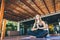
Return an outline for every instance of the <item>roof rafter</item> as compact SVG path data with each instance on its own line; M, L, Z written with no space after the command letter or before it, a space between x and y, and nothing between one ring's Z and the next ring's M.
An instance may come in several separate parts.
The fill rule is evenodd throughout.
M47 5L45 1L47 0L42 0L45 5L46 9L47 7L48 13L50 13L49 8L48 9Z
M4 17L9 19L12 20L17 20L17 18L15 18L15 16L8 14L7 13ZM12 16L13 16L13 17L12 18Z
M32 16L27 13L21 12L23 11L18 10L13 6L7 6L10 8L15 10L19 12L19 14L23 15L23 14L27 16L32 17Z
M34 9L26 0L19 0L22 2L31 9L36 13L34 14L39 14L41 17L41 14Z
M13 16L16 16L18 19L18 16L20 20L21 18L21 20L27 18L25 17L19 16L15 14L14 15L12 11L8 11L8 15L9 14Z
M13 13L18 16L22 16L28 18L30 18L28 16L17 13L16 13L12 11L14 9L9 9L5 11L11 11L9 12Z
M36 4L35 0L32 0L32 1L40 10L44 15L45 15L45 14L41 8L40 8L41 7L37 5L39 4Z
M10 2L10 3L15 5L16 6L17 6L25 11L29 13L29 15L34 16L36 15L32 15L35 13L32 13L25 9L21 6L15 2L11 1Z
M52 0L54 6L54 10L56 14L56 11L55 0Z

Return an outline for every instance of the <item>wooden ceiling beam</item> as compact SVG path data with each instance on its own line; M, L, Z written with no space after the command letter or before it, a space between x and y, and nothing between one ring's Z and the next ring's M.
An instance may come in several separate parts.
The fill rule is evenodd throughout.
M18 4L14 3L12 3L22 9L28 13L30 14L28 15L35 16L35 13L28 12L30 11L23 8L23 7Z
M11 1L9 2L12 4L13 4L18 7L22 9L28 13L30 14L28 15L35 16L35 14L30 12L29 11L29 10L24 9L24 8L15 2Z
M15 21L19 21L19 20L11 18L11 16L9 16L9 14L5 15L4 18L8 19L6 20Z
M54 13L55 12L54 7L52 0L45 0L47 6L50 12L50 13Z
M60 0L55 0L56 10L56 12L60 12Z
M16 16L9 13L5 14L7 15L14 19L18 19L17 18Z
M16 9L16 8L12 6L9 6L7 7L17 11L18 12L20 13L18 14L25 15L30 17L34 17L28 14L30 13L25 13L21 11Z
M19 20L23 20L21 18L17 19L19 18L15 16L10 14L11 13L7 13L7 15L6 13L4 17L7 16L6 19L7 17L9 21L9 19L12 20L16 20L14 21Z
M21 15L13 14L15 13L11 10L6 10L5 16L7 14L13 15L11 16L16 16L14 17L18 20L17 18L21 19L19 20L25 19L28 17L24 17Z
M10 10L7 12L10 13L10 14L15 16L18 17L25 19L28 17L22 15L18 15L14 14L14 12Z
M37 5L39 4L36 4L35 0L32 0L32 1L40 10L44 15L45 15L45 14L41 8L40 8L41 7Z
M23 13L20 14L21 13L16 13L12 11L14 9L9 9L6 11L10 11L18 16L19 15L19 16L22 15L21 16L29 18L30 17L26 16L26 14L22 14Z
M17 21L19 20L15 20L10 17L10 15L8 18L8 15L5 15L4 18L8 19L7 20L13 21Z
M41 14L41 16L44 15L40 10L32 1L33 0L26 0L37 12ZM37 1L38 1L39 0L37 0ZM26 5L25 4L25 6L26 6Z
M46 9L47 7L48 13L50 13L49 9L45 1L47 0L42 0L45 5Z
M41 17L41 14L34 9L26 0L19 0L23 3L35 12L35 14L39 14Z
M12 15L12 12L15 16L16 15L20 17L21 15L23 17L27 17L25 19L30 17L27 16L22 14L22 15L20 13L16 13L12 11L14 9L9 9L5 11L10 11Z
M16 17L16 20L18 18L22 19L22 17L20 16L18 16L10 12L6 13L8 14Z
M45 14L48 14L48 12L42 0L35 0L35 2L41 9ZM44 15L42 12L40 13L43 15Z
M52 0L52 1L54 8L55 13L56 13L56 9L55 0Z

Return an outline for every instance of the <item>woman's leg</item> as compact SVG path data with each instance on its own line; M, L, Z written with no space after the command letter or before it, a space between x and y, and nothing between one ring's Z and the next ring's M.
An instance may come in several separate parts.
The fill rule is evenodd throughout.
M48 33L47 30L42 30L38 29L40 30L30 31L29 30L28 35L35 36L38 38L42 38L47 36Z
M26 34L33 36L35 36L36 35L34 31L30 31Z
M36 37L38 38L42 38L42 34L43 30L39 29L38 29L36 33L37 34Z
M40 31L37 36L37 38L41 38L46 37L48 33L47 30L38 30Z

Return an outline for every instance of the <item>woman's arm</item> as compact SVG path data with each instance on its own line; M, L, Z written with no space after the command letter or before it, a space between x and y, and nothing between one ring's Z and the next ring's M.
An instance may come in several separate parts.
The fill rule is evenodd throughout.
M36 23L35 22L32 29L31 30L33 31L38 29L34 27L36 27Z

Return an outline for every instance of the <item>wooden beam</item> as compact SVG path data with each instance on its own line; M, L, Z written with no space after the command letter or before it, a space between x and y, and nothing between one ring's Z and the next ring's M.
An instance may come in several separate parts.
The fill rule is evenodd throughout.
M55 12L54 7L52 0L47 0L45 1L48 8L50 12L50 13L54 13Z
M4 10L5 4L4 0L2 0L1 5L0 17L0 30L2 27L2 22L4 14Z
M12 16L12 18L18 20L17 18L19 17L20 20L22 20L22 17L20 16L14 15L16 14L11 14L9 11L7 14ZM20 17L21 17L21 18L20 19Z
M56 9L55 0L52 0L54 8L55 13L56 13Z
M12 12L12 10L10 10L6 12L5 16L8 16L9 17L8 15L10 15L10 18L14 19L15 18L15 20L18 20L19 19L19 22L20 20L27 19L27 16L26 17L21 15L14 14L14 12ZM9 14L7 15L7 14ZM9 19L9 18L8 18Z
M8 20L15 21L24 20L20 18L10 14L11 13L8 13L4 15L4 18L7 18Z
M49 9L45 1L47 0L42 0L45 5L46 9L47 7L48 13L50 13Z
M35 12L35 14L39 14L41 17L41 14L34 9L26 0L19 0L23 3Z
M12 12L11 10L6 12L8 12L8 14L18 17L22 19L26 19L28 17L21 15L17 14L19 15L14 14L14 12Z
M42 0L35 0L36 4L41 8L41 11L42 9L44 13L47 14L48 14L48 12ZM42 12L40 13L43 15L44 15Z
M19 16L26 17L28 18L28 16L21 14L23 13L19 14L21 13L16 13L13 11L12 10L14 9L8 9L5 11L12 13L10 14L14 13L13 14L18 16L21 17Z
M29 16L30 17L34 17L28 13L23 12L20 10L15 9L15 7L13 5L11 8L17 11L23 15Z
M5 11L9 12L10 12L10 13L22 18L22 17L26 17L23 19L28 18L29 18L29 16L25 16L27 15L21 13L20 15L20 13L16 13L12 11L14 9L8 9Z
M26 0L36 11L42 15L44 15L40 10L32 1L33 0L28 1L30 0ZM37 0L37 1L38 1L39 0ZM26 6L26 5L25 4L25 6ZM28 7L28 6L27 5L27 7Z
M27 10L24 8L19 4L15 2L10 2L13 4L17 6L22 9L28 13L29 13L29 15L35 16L35 13L32 13L28 10Z
M25 13L20 10L17 10L16 7L15 7L11 5L12 6L10 6L6 9L10 9L8 8L16 10L18 12L20 13L18 14L25 15L30 17L34 17L28 13Z
M32 0L32 1L40 10L44 15L45 15L45 14L41 8L40 8L41 7L37 5L39 4L36 4L35 0Z
M10 20L15 21L13 20L17 21L15 20L21 20L21 18L18 19L18 17L12 15L8 13L8 15L7 13L4 17L9 19L7 20Z
M56 12L60 12L60 0L55 0L56 10Z
M1 36L1 40L3 40L5 36L6 28L6 24L7 20L5 18L3 21L2 29Z
M7 19L7 20L14 21L19 21L14 17L11 16L13 15L7 14L3 17Z

